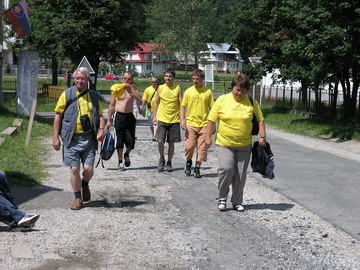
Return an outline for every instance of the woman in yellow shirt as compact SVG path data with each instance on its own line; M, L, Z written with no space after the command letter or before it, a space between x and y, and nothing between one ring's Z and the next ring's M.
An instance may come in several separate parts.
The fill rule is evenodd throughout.
M253 112L259 122L260 145L266 146L266 132L264 118L257 102L253 100L254 105L252 105L247 93L250 88L250 82L248 77L243 74L235 76L232 80L232 92L228 94L220 96L213 105L208 117L208 128L205 141L206 146L210 147L212 143L212 135L215 129L215 123L218 122L218 127L216 135L216 143L219 163L218 174L219 179L218 184L219 196L218 203L218 207L220 211L226 210L226 203L230 187L232 184L232 195L231 199L234 209L238 211L244 211L243 202L243 192L246 180L246 173L250 159L252 140L252 134L251 136Z

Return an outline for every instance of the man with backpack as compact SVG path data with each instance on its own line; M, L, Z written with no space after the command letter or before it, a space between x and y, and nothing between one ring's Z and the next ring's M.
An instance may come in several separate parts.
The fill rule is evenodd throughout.
M104 137L105 120L104 119L100 101L100 95L95 91L88 89L88 84L90 76L87 68L82 67L75 70L74 74L75 86L67 89L61 94L55 109L56 114L54 120L53 148L58 151L61 147L61 143L59 137L61 135L63 147L63 160L65 165L70 167L70 180L74 192L75 198L70 208L74 210L82 209L84 201L89 201L91 197L89 186L89 182L93 176L94 172L95 153L97 148L97 140L102 141ZM82 177L80 175L81 166L83 168Z

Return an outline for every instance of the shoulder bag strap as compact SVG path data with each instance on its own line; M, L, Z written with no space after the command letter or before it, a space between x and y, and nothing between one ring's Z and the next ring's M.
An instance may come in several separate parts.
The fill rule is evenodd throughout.
M81 97L85 95L85 94L89 92L89 89L87 89L87 90L81 93L74 98L69 100L66 104L66 105L65 109L63 113L65 113L66 109L73 103L79 99Z

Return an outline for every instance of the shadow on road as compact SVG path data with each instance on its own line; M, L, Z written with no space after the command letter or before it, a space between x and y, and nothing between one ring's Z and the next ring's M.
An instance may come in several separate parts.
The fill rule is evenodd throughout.
M290 209L296 205L292 204L283 203L275 204L269 204L263 203L265 204L252 204L246 205L246 209L249 210L262 210L266 209L278 211L286 211Z

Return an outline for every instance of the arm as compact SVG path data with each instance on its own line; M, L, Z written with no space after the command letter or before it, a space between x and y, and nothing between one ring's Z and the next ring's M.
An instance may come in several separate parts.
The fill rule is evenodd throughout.
M259 144L264 147L267 145L266 138L266 132L265 123L264 121L260 121L259 124L259 136L260 134Z
M111 117L114 111L115 107L116 101L113 94L112 96L111 94L110 101L108 111L108 115L107 122L105 128L108 129L111 125Z
M136 90L135 86L128 84L127 85L127 92L132 96L138 101L142 100L141 99L141 95L137 89Z
M102 141L103 141L105 133L105 120L103 115L99 115L99 127L97 136L97 140Z
M208 149L212 144L212 136L215 130L215 123L209 120L208 121L207 128L205 136L205 145Z
M53 147L56 151L60 150L61 146L61 143L59 138L61 122L63 113L56 113L56 114L54 118L53 129Z
M186 111L186 107L185 107L181 105L180 106L180 118L181 128L184 130L186 130L186 117L185 119Z
M158 108L160 101L159 90L161 88L158 88L155 98L154 106L153 111L153 123L156 124L157 119L156 117Z

